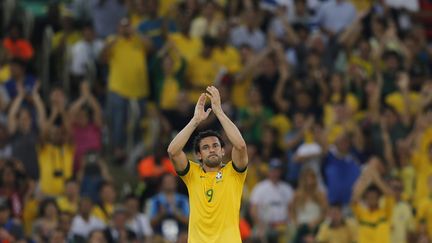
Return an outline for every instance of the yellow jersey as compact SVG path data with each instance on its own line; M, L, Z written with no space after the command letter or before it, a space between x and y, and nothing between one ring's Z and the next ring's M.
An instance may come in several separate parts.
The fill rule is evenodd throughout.
M179 174L181 178L185 183L188 189L190 208L188 239L188 243L221 243L237 243L242 243L241 239L239 225L239 215L243 186L247 172L237 170L231 160L217 172L205 172L200 164L190 161L189 162L184 172Z
M39 183L41 192L46 195L53 196L59 196L64 193L64 185L67 180L72 177L73 173L73 168L74 146L67 144L61 146L57 146L50 144L46 144L38 148L38 159L40 172L40 176Z
M418 224L422 224L422 223L426 225L427 232L430 238L432 238L432 197L430 197L422 200L419 204L417 215L416 214L417 222Z
M352 207L354 214L355 215L359 225L358 230L358 243L390 243L390 224L392 212L394 205L394 199L390 197L384 197L384 205L381 205L377 210L371 211L367 208L359 203L355 203Z
M127 39L122 37L118 39L111 49L109 59L109 67L110 69L108 86L109 90L128 98L146 98L150 93L150 86L148 78L146 51L145 47L141 39L137 34Z

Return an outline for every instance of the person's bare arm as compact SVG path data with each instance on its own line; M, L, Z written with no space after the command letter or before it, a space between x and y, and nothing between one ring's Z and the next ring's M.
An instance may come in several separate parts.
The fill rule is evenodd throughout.
M254 73L255 73L256 69L258 66L272 50L272 49L268 47L263 50L256 56L253 57L244 67L235 78L236 82L240 82L246 79L250 76L254 76L249 74Z
M46 120L46 112L44 104L40 95L39 94L40 82L38 81L33 88L32 93L32 97L37 113L37 124L40 132L45 130Z
M273 99L276 104L280 110L284 111L288 111L290 103L283 97L284 89L285 91L287 81L289 77L289 67L284 58L283 53L283 49L281 45L279 44L275 44L274 50L275 48L276 53L278 53L277 58L278 56L278 64L279 78L277 82L277 86L273 95Z
M117 41L119 37L117 36L116 36L111 39L108 39L107 43L104 46L104 47L101 52L100 57L101 61L105 63L107 63L111 54L111 51L113 47Z
M381 134L384 146L384 157L387 162L388 162L389 168L397 168L395 163L395 159L393 153L393 148L390 137L389 133L388 128L384 120L385 119L381 119Z
M168 147L167 151L172 162L173 162L174 166L177 171L184 171L186 168L188 163L186 155L183 151L183 149L193 132L197 128L200 123L208 117L211 111L211 108L208 108L207 111L204 110L205 106L206 98L206 94L201 94L195 108L195 112L193 117L189 123L182 129L172 141Z
M17 116L21 105L23 101L25 96L25 92L23 87L21 86L23 85L17 85L17 89L18 93L16 97L13 99L8 115L8 130L9 134L13 134L16 132L18 123Z
M242 170L246 168L248 163L247 151L247 147L245 142L240 132L236 126L228 117L224 112L221 106L221 103L219 91L213 86L207 87L207 93L206 95L210 98L212 106L213 111L216 116L220 122L229 140L233 146L232 153L232 160L236 168Z
M400 73L398 79L397 84L399 88L403 100L404 108L401 114L401 119L402 123L406 126L409 126L411 122L410 105L411 107L410 100L409 77L407 73Z

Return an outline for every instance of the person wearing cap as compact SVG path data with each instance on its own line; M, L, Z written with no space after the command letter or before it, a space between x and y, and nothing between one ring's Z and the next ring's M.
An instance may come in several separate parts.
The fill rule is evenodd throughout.
M203 242L210 243L223 242L238 243L242 242L239 228L240 208L243 187L247 172L248 161L246 144L239 130L222 109L219 91L213 86L209 86L206 93L202 93L198 100L193 118L173 140L167 150L179 176L185 183L188 189L190 206L188 243L199 243ZM194 142L194 151L200 163L195 163L188 159L183 149L195 129L209 116L212 110L221 124L232 146L232 161L223 164L223 158L225 154L224 143L221 136L216 132L209 130L199 133ZM211 99L211 108L205 109L206 96Z
M289 206L294 196L294 192L290 185L285 182L281 181L281 177L283 170L282 162L278 159L272 159L269 164L269 172L266 180L264 180L256 185L251 194L250 200L251 206L250 211L256 228L255 233L257 238L264 242L285 242L283 236L286 231L289 218Z

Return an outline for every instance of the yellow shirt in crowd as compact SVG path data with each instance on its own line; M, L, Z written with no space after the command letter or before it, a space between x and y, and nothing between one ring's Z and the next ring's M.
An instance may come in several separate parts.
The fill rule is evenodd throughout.
M214 49L213 54L213 59L225 68L226 68L229 73L235 73L239 71L241 67L241 62L239 52L234 47L230 46L226 46L224 49L220 48L218 48Z
M71 33L66 37L66 45L71 46L81 40L82 36L80 32L76 31L75 31ZM61 32L57 32L52 38L52 48L54 49L58 48L60 44L62 39L65 34L63 31L59 31Z
M106 224L108 224L110 221L114 211L114 205L112 204L104 204L104 208L103 208L99 205L95 206L92 210L92 215L99 219Z
M66 144L61 146L57 146L50 144L44 144L38 151L38 157L40 173L40 177L39 181L41 192L46 195L53 196L58 196L64 193L64 185L67 180L72 177L73 168L74 148L72 145Z
M430 197L422 200L419 204L417 211L417 216L416 214L417 222L420 224L426 224L427 230L430 239L431 237L432 239L432 198Z
M400 114L404 112L406 108L404 100L402 94L399 92L393 92L385 97L385 100L386 104L392 107ZM420 107L421 101L421 97L418 92L410 92L409 95L409 105L410 103L409 110L409 114L414 115L418 113L421 106Z
M390 222L394 203L394 199L390 197L384 199L384 204L377 209L378 210L371 211L365 206L359 203L353 204L352 208L355 216L357 220L359 226L358 231L358 243L390 243Z
M10 65L7 64L0 67L0 83L3 83L10 79Z
M174 45L177 49L181 56L187 60L185 61L188 61L197 56L201 53L203 46L202 47L202 42L200 38L192 37L190 38L186 36L179 32L177 33L173 33L169 34L169 39Z
M200 243L204 242L209 243L242 243L239 230L240 206L243 187L247 172L240 172L236 171L232 162L229 162L217 172L205 172L200 164L189 161L184 175L179 175L188 188L190 208L188 239L188 243Z
M146 51L144 44L138 35L135 35L128 39L120 37L116 41L111 48L109 56L109 90L127 98L145 98L150 94L147 68Z
M406 243L409 231L415 230L414 229L415 224L414 220L411 206L406 202L402 201L396 203L393 209L391 224L391 243Z
M68 198L64 196L60 196L62 197L57 198L56 202L60 210L60 211L65 212L71 213L72 214L76 214L78 211L78 201L76 202L72 202L67 199Z
M412 163L416 171L416 176L417 174L415 186L414 203L415 206L418 206L421 201L429 196L432 190L428 188L428 179L432 174L432 162L429 158L428 152L426 151L416 150L418 151L414 151L412 159Z
M325 222L320 226L319 231L316 238L318 243L350 243L357 242L357 226L354 220L350 219L349 219L345 221L344 225L341 226L336 228L332 227L328 222Z
M213 85L219 71L220 66L214 59L210 58L203 58L200 54L190 60L187 68L186 75L189 85L192 86L188 92L188 97L190 101L195 103L198 99L201 93L204 92L207 86Z

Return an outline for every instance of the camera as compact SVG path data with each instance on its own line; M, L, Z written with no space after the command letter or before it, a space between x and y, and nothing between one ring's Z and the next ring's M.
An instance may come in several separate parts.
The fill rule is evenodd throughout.
M53 176L56 177L63 177L63 171L61 170L56 170L53 172Z

